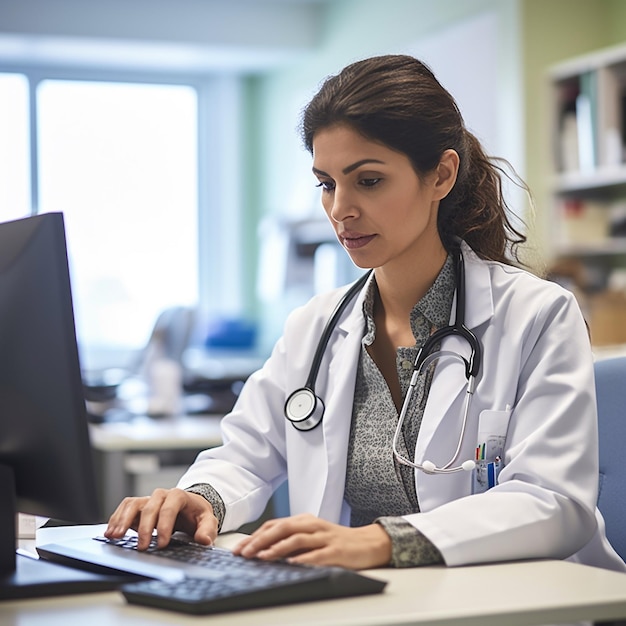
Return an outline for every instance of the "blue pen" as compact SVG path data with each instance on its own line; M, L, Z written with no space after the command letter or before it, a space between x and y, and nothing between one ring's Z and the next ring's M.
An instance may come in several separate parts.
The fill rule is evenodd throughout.
M496 480L496 465L493 461L492 463L488 463L487 467L488 477L488 488L492 488L495 484Z

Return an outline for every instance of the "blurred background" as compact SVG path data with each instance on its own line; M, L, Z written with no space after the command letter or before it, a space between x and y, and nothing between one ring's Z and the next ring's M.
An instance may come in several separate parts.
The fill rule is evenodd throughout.
M117 384L115 376L140 371L156 353L182 361L198 390L209 380L242 378L268 354L288 312L319 290L348 282L358 273L337 245L321 211L309 160L297 132L300 111L325 77L352 61L379 53L411 53L426 61L458 101L468 126L492 154L506 158L531 187L535 208L521 191L507 187L511 209L529 224L528 264L576 291L587 314L597 348L626 344L623 291L626 287L620 220L625 210L624 117L626 95L626 2L619 0L244 0L0 0L0 221L40 212L62 211L65 216L82 366L94 394ZM607 145L592 116L590 144L581 125L584 114L603 116L604 106L595 94L582 110L587 78L599 66L603 69L593 89L608 90L612 99Z

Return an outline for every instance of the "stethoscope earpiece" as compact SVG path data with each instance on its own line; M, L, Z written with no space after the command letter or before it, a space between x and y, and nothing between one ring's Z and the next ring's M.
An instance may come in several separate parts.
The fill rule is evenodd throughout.
M437 468L435 464L431 461L427 460L425 460L421 465L423 471L427 473L435 473Z
M461 466L463 470L469 472L473 471L476 467L476 465L475 461L471 460L465 460L467 461L463 462Z
M450 469L445 467L441 468L436 466L432 461L426 460L420 465L416 464L412 464L412 467L419 469L428 474L449 473L452 471L457 471L457 468ZM466 460L460 465L458 469L462 469L463 471L470 472L474 470L477 464L472 460Z
M412 379L404 399L392 444L393 454L400 463L431 474L444 474L462 471L472 471L475 467L475 462L469 459L458 465L454 465L460 454L468 419L470 402L474 391L476 377L480 369L482 360L482 347L477 338L464 324L465 306L465 277L463 256L459 247L453 251L456 277L456 311L454 323L436 331L429 337L418 353L414 363ZM458 443L453 456L448 462L439 467L427 459L421 465L405 458L398 452L397 445L418 375L435 360L443 357L455 357L463 362L468 382L464 405L462 425ZM305 386L291 393L284 406L285 417L300 431L310 431L322 422L324 410L324 403L315 393L315 384L323 356L334 328L347 305L366 283L370 271L351 286L341 299L327 322L319 341ZM452 335L458 336L469 344L471 355L469 361L459 354L436 349L443 339Z

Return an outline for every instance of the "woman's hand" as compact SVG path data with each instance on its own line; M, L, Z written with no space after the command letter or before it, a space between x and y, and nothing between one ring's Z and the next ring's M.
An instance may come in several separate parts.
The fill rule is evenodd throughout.
M277 519L266 522L250 536L242 540L234 549L234 553L250 558L255 557L267 560L285 558L295 563L345 567L351 569L362 569L386 566L391 562L391 539L382 527L377 524L354 528L346 527L328 522L308 514Z
M157 532L157 544L159 548L167 546L174 531L182 531L192 537L195 542L205 545L211 545L217 536L218 530L218 522L208 501L200 495L173 488L175 489L156 489L150 497L128 497L123 500L111 516L104 534L108 538L122 538L130 527L138 532L138 550L146 550L149 546L155 528Z

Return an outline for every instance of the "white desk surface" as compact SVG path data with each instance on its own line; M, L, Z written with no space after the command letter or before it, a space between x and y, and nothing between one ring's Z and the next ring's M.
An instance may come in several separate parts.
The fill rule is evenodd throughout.
M223 414L211 414L209 415L179 416L164 418L155 418L138 416L127 422L114 422L89 425L91 444L95 449L103 451L120 451L129 450L206 448L220 445L222 441L220 429L220 424Z
M409 625L466 626L527 626L589 620L613 619L626 616L626 575L560 561L536 561L455 568L438 567L370 570L367 574L387 580L389 584L382 594L357 598L341 599L199 617L126 604L121 593L111 592L0 602L0 626L131 626L200 624L206 619L221 626L386 626ZM37 543L45 543L80 534L96 535L103 528L97 526L72 529L40 529L37 536ZM224 535L219 538L220 545L231 548L240 536ZM32 549L33 542L23 541L21 546Z

